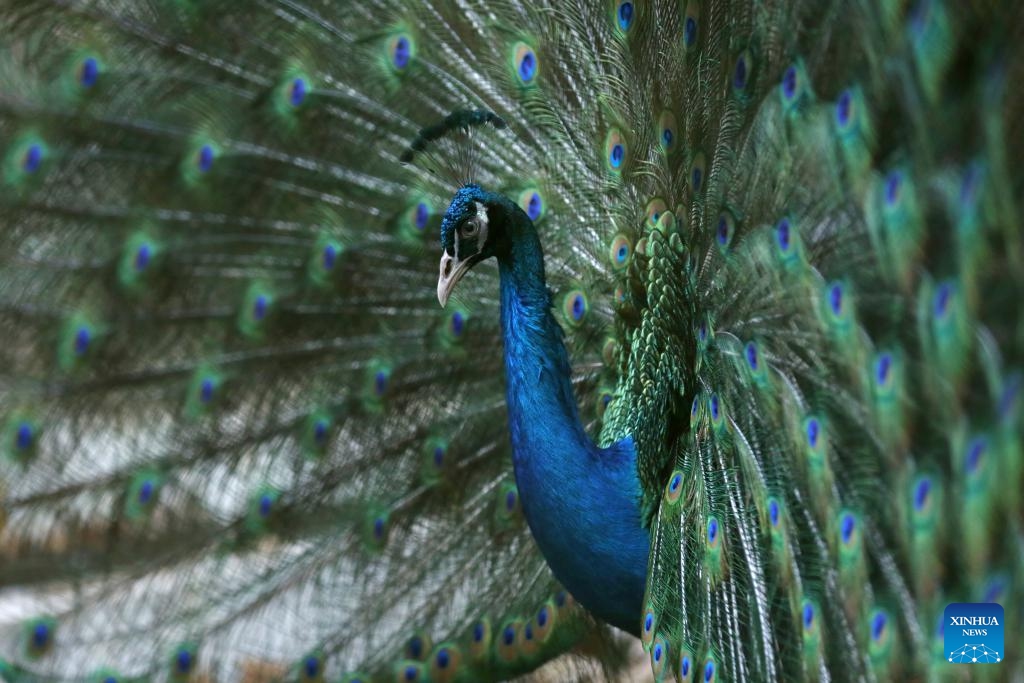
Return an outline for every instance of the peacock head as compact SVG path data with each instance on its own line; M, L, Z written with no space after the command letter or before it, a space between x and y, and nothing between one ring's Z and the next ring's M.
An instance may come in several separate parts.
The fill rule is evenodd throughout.
M477 177L480 147L467 144L472 131L487 127L503 131L507 126L504 120L493 112L483 109L463 109L453 111L441 121L421 129L400 158L403 163L411 163L418 155L425 156L431 172L450 181L458 188L442 220L441 229L442 253L437 293L440 304L444 307L454 287L473 266L492 256L500 256L508 249L510 241L506 226L520 219L529 223L529 218L517 205L501 195L485 190L470 179ZM454 145L457 151L449 154L435 145L442 140L449 140L449 153Z
M439 303L444 307L452 291L464 275L477 264L499 253L507 239L505 227L510 209L510 201L500 195L487 191L475 184L466 184L456 192L442 220L441 227L442 252L437 292Z

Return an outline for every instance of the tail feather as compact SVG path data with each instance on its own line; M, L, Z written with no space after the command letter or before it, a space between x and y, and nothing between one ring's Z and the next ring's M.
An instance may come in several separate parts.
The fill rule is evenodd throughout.
M494 350L500 347L493 296L480 284L466 287L453 312L436 309L426 240L448 198L444 179L400 165L399 156L421 127L470 102L508 117L541 150L544 136L524 121L506 46L493 41L494 24L523 25L524 9L499 17L489 10L395 3L327 9L286 2L241 5L182 1L137 4L25 2L1 12L5 34L22 37L1 64L0 129L4 145L1 321L10 335L3 351L5 558L0 584L19 587L24 598L3 614L2 651L13 672L62 680L105 670L131 676L201 672L228 678L250 660L328 672L405 673L445 681L439 661L460 677L508 675L534 668L591 630L554 582L525 531L505 455L504 412ZM516 167L545 168L526 144L495 149L492 136L471 139L486 178ZM576 190L538 176L522 184L525 202L570 203ZM421 627L430 639L411 652L401 644Z
M657 678L763 680L944 680L940 610L951 600L1002 600L1010 631L1021 623L1020 410L1024 254L1015 199L1023 190L1019 37L1024 15L1004 2L806 2L458 3L177 0L25 0L0 10L7 51L0 59L0 327L0 502L0 675L17 680L206 675L319 679L480 680L517 676L576 646L580 655L555 665L556 676L617 675L623 662L551 576L523 526L507 456L494 269L482 264L442 311L435 301L437 223L460 173L517 200L537 225L586 427L606 444L633 436L653 543L641 634ZM402 159L423 129L465 109L490 111L508 127L480 126Z

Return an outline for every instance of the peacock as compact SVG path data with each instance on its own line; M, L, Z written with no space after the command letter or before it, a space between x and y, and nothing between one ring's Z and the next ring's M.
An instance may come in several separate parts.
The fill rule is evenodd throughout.
M638 658L655 681L1024 681L1024 452L1022 448L1024 336L1024 169L1024 6L1008 0L0 0L0 680L96 683L278 681L313 683L630 680ZM1007 646L993 665L953 664L944 644L946 604L1002 604Z

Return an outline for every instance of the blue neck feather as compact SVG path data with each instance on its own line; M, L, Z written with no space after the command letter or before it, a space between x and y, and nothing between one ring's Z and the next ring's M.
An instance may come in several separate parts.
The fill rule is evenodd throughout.
M576 599L599 618L632 633L639 632L650 539L641 522L639 502L641 494L632 439L627 438L606 449L597 448L585 432L580 421L570 379L571 368L563 341L563 331L552 315L550 298L545 281L542 249L532 223L517 207L511 206L507 227L512 242L509 253L499 256L502 321L507 382L507 399L515 475L526 519L539 546L557 578Z

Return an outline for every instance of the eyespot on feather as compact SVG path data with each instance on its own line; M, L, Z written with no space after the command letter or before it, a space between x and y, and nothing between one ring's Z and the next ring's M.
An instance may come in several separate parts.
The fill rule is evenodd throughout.
M686 4L683 20L683 44L687 51L692 49L697 45L700 33L700 16L701 4L700 0L689 0Z
M682 471L677 469L672 472L667 483L664 495L665 501L670 505L678 503L682 493L683 475Z
M697 152L691 164L689 176L689 185L691 196L696 197L701 194L705 186L706 174L706 167L705 156L703 152Z
M661 197L656 197L647 202L645 209L646 220L648 228L654 228L663 214L667 211L667 204Z
M661 113L657 121L656 130L657 136L661 150L667 154L674 151L679 147L678 143L679 131L675 115L671 112L666 110Z
M404 74L411 66L415 60L417 46L415 41L409 33L404 31L397 31L390 36L386 43L387 63L394 74Z
M521 41L512 44L510 57L512 72L518 84L522 87L534 86L539 78L540 66L540 61L534 48L525 42Z
M589 311L589 302L586 293L581 289L573 289L566 293L563 298L562 311L564 318L569 325L575 327L581 325L586 318Z
M530 187L521 191L518 196L518 204L533 222L539 221L544 215L546 211L546 207L543 195L537 187Z
M624 137L618 128L613 128L606 134L604 145L604 162L606 167L609 172L615 175L621 174L627 162L628 154L628 146Z
M610 261L614 270L620 271L626 268L629 264L632 256L633 248L632 242L628 236L623 233L619 233L614 237L610 246L609 253Z

